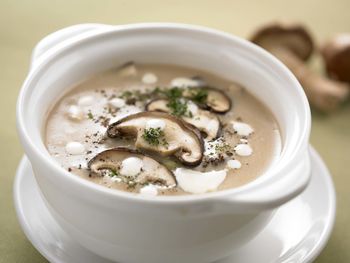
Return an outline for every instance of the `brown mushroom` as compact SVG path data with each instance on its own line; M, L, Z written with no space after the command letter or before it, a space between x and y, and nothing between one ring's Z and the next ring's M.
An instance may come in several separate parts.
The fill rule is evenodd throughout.
M275 23L266 25L258 30L251 38L252 42L262 47L270 52L283 62L294 74L301 83L310 102L313 106L323 111L329 111L335 108L347 98L349 91L346 84L336 81L330 80L313 72L303 63L309 58L313 51L314 47L312 39L308 31L303 25L295 24L285 24Z
M201 87L191 87L184 90L183 96L186 98L194 100L197 103L202 107L216 113L224 113L228 112L231 108L232 105L231 100L223 91L215 88L213 87L203 86ZM202 91L203 91L205 92L206 96L205 100L201 103L201 102L196 101L196 94L200 94L198 93Z
M344 33L335 36L325 43L321 49L321 52L323 56L326 67L327 72L330 77L337 80L346 82L350 83L350 33Z
M130 149L123 147L118 147L101 152L91 159L88 163L88 167L93 174L103 175L103 171L108 170L113 171L114 175L122 176L120 172L123 161L131 157L137 158L141 160L143 164L142 168L138 174L133 178L135 182L140 184L149 183L158 184L169 187L176 185L176 181L173 173L164 166L152 158L141 153L135 150Z
M187 116L180 116L184 121L194 126L206 135L206 139L211 140L216 138L219 134L221 126L220 122L217 116L209 111L198 109L195 113L191 112L191 117ZM146 104L146 111L157 111L169 113L172 112L168 106L169 101L165 99L156 99Z
M251 39L252 42L270 51L270 49L280 48L285 49L292 53L301 60L305 61L309 59L314 50L314 46L312 38L310 34L306 28L302 25L298 24L282 23L274 23L265 25L257 30Z
M107 135L112 138L126 136L136 138L135 145L136 148L144 151L149 151L162 156L176 156L184 165L191 166L195 166L201 163L203 157L204 145L201 135L198 129L193 126L188 124L182 120L169 114L161 112L141 112L126 117L110 125L107 130ZM164 122L164 126L161 132L156 133L156 129L151 130L147 127L151 120L155 120Z

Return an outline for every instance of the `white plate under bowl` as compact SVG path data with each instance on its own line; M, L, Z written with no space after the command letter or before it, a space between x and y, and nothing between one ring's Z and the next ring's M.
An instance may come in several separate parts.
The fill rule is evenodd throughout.
M279 262L311 262L317 257L324 247L330 235L334 223L336 202L334 187L328 170L320 157L314 149L310 147L312 166L312 178L308 187L301 195L279 208L271 221L263 231L247 244L239 249L233 250L231 256L218 262L222 263L253 262ZM82 247L60 228L49 212L45 205L32 172L30 164L27 158L23 157L18 167L14 187L14 199L17 215L23 230L27 237L38 251L51 262L75 263L79 262L90 263L104 263L111 262L96 255Z

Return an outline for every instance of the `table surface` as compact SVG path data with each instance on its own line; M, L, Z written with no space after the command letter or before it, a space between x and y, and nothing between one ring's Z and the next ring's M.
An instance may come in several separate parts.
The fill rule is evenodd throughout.
M12 188L16 167L23 153L17 138L15 127L15 103L21 85L27 73L31 51L37 41L49 33L69 25L88 22L119 24L142 22L178 22L202 25L222 30L245 38L258 25L271 20L286 19L301 21L307 24L314 34L316 40L320 42L336 32L350 32L350 2L346 0L330 0L258 1L203 1L183 0L179 1L161 0L137 1L131 0L119 1L115 0L101 1L80 0L76 1L24 1L0 0L0 124L0 225L0 262L42 262L46 261L33 247L25 237L16 219L12 198ZM330 262L350 262L350 229L347 225L350 221L350 178L349 169L346 165L350 162L350 102L332 115L327 116L313 111L311 142L324 159L332 174L337 193L337 216L334 230L328 244L316 261L317 263ZM321 69L317 60L315 59L315 70Z

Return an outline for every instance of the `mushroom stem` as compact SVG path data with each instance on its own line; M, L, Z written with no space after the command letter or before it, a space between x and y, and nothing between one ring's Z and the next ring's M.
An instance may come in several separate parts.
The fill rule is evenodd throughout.
M346 100L349 94L349 86L345 83L329 79L315 73L308 68L301 59L298 58L288 50L281 48L276 48L274 49L269 49L269 51L284 63L293 73L297 78L303 87L306 94L311 104L316 108L322 111L326 112L334 110L341 103Z

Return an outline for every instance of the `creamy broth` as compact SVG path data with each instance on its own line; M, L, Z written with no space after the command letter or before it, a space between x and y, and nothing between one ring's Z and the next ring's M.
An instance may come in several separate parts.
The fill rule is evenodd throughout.
M237 187L249 183L263 173L280 153L281 149L281 138L277 122L271 112L242 86L209 73L194 69L170 65L136 64L130 64L122 68L114 69L100 73L80 83L63 96L52 109L48 117L45 133L47 149L54 159L58 161L65 169L76 175L106 187L137 193L141 192L145 194L157 195L178 195L220 190ZM205 149L203 158L200 164L194 167L189 167L174 156L165 157L153 152L145 152L150 156L177 175L181 168L202 172L222 171L220 175L213 175L213 180L221 182L215 187L208 186L207 190L185 191L181 185L192 184L186 181L190 176L173 176L178 182L177 186L168 187L160 184L129 182L120 177L118 171L111 173L92 173L88 167L88 162L97 154L105 150L121 146L135 150L135 138L111 138L106 135L106 131L109 125L131 114L144 111L149 102L163 95L163 92L172 88L172 83L184 91L191 81L223 91L231 101L231 109L225 113L215 113L187 99L180 99L186 106L187 112L185 116L178 116L185 122L203 112L218 119L221 125L217 138L203 138ZM199 174L199 180L212 176L207 174ZM212 127L208 120L205 128Z

